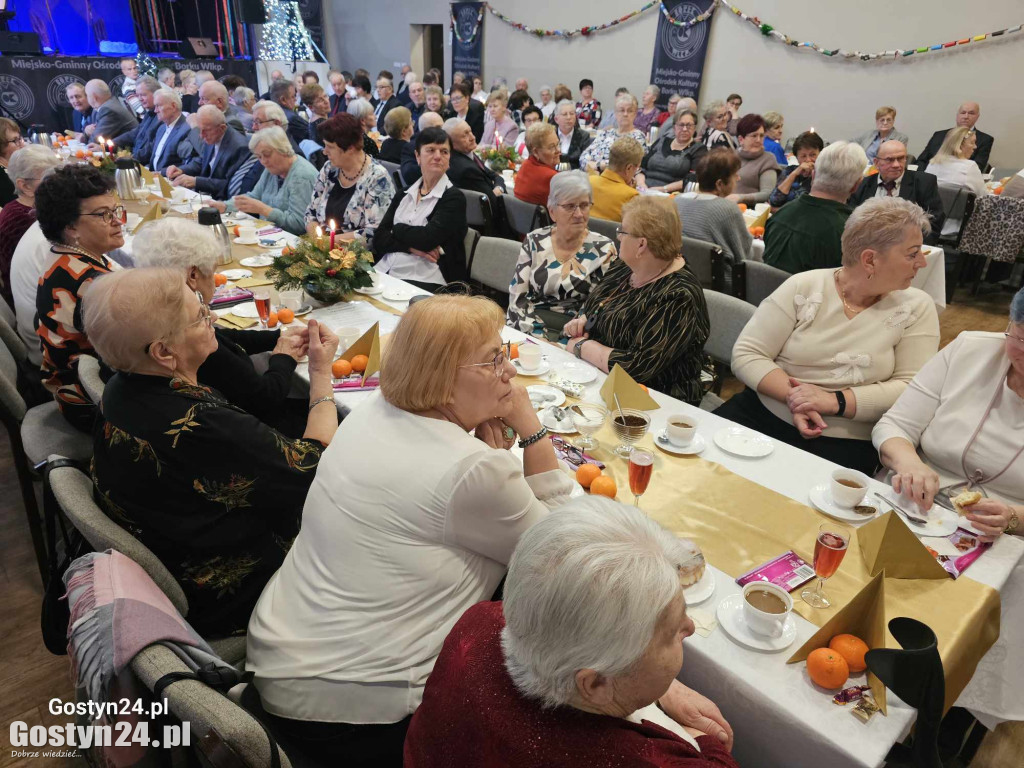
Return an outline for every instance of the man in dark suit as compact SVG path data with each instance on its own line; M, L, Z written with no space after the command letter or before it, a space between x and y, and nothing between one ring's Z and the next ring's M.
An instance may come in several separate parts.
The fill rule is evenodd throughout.
M273 82L270 93L271 100L278 104L284 112L287 122L286 131L298 144L308 138L308 122L302 119L295 111L297 100L296 89L294 83L284 80Z
M393 85L392 80L382 77L377 80L376 86L379 98L371 99L371 105L374 109L375 116L377 120L377 129L381 134L385 134L384 125L384 120L388 112L392 109L400 105L398 99L393 96Z
M239 168L250 156L247 137L228 127L223 112L212 104L201 106L197 113L199 133L205 145L200 156L191 160L181 167L171 166L167 167L167 176L175 186L183 186L211 196L218 200L226 199L229 183Z
M879 172L865 178L847 202L849 206L855 208L870 199L877 197L894 196L909 200L924 209L931 221L932 229L925 241L930 244L937 243L945 217L936 177L923 171L907 171L907 149L901 141L891 140L882 143L879 147L875 162Z
M328 116L333 117L346 111L347 105L347 81L345 76L339 72L331 72L329 79L332 92L329 97L331 108Z
M155 146L154 140L161 123L154 110L154 97L160 86L157 80L149 76L142 76L137 80L135 93L144 111L138 126L112 139L116 148L131 147L133 157L142 164L148 166Z
M87 99L95 114L95 120L93 124L84 126L83 131L89 137L91 142L96 142L99 136L103 136L105 141L110 140L136 127L138 122L128 109L112 94L107 83L102 80L95 79L89 81L85 87Z
M553 114L554 122L557 127L557 134L560 144L560 162L569 164L571 168L579 168L580 155L592 141L590 134L577 126L576 107L570 101L564 100L557 105Z
M181 110L181 97L175 92L168 89L161 89L154 96L154 111L160 123L154 136L154 143L150 158L146 164L154 172L164 173L169 166L177 166L185 164L191 157L193 153L187 140L190 128Z
M491 198L502 195L507 190L504 181L500 175L488 168L476 154L477 143L469 124L460 118L451 118L445 122L444 127L452 142L452 151L447 175L454 184L461 188L486 194Z
M78 82L73 82L66 87L66 94L71 110L69 126L75 133L77 139L82 140L86 138L84 134L84 126L94 121L95 117L92 108L89 104L86 95L84 85Z
M976 135L976 147L970 159L976 162L983 174L988 170L990 154L994 143L994 138L988 134L976 129L975 125L980 116L980 106L973 102L967 102L959 105L956 120L956 127L964 126L970 128ZM928 164L938 152L950 128L934 132L924 151L918 157L916 161L919 169L925 170Z
M406 185L410 185L420 178L422 174L414 153L414 141L408 141L402 149L400 166L402 177ZM417 132L429 127L442 127L444 121L439 114L434 112L425 112L415 124Z
M425 88L422 82L413 82L409 88L410 101L405 105L410 111L413 120L413 124L418 126L419 119L425 112Z
M399 98L400 102L404 105L403 95L408 93L408 84L405 79L411 70L410 65L406 64L401 67L398 79L398 83L395 92L396 97Z
M446 120L453 117L458 117L466 121L469 125L477 142L481 140L484 128L485 107L478 101L471 98L473 84L463 81L452 86L449 105L441 114Z

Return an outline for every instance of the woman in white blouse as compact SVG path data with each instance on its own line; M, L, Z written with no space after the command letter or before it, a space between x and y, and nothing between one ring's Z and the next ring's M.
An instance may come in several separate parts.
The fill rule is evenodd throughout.
M717 409L718 414L839 464L870 473L878 463L871 441L871 430L877 420L889 409L923 365L937 350L939 334L937 314L932 300L922 291L909 287L918 270L927 263L920 249L930 222L921 208L902 198L876 198L861 205L849 216L842 238L843 267L807 271L793 276L762 302L734 346L731 369L748 388Z
M301 530L283 564L265 588L249 623L247 663L266 709L285 733L313 758L329 753L346 755L346 765L401 766L404 735L445 637L466 608L490 597L498 585L520 535L552 508L565 502L572 489L523 387L513 383L515 373L500 335L505 316L498 306L485 298L444 295L415 303L402 318L386 349L381 371L381 389L344 420L305 501ZM508 452L519 434L523 460Z
M967 126L960 126L949 130L938 152L928 165L926 171L934 175L940 185L962 188L978 196L989 194L977 163L970 159L976 147L976 134ZM946 218L941 235L955 234L959 231L961 219Z
M1024 533L1019 521L1024 514L1024 391L1024 289L1014 296L1007 333L963 332L920 370L901 397L876 425L871 436L884 465L893 471L893 488L928 509L939 490L971 481L972 487L979 487L989 496L971 507L965 517L990 541L1004 532ZM945 494L954 495L961 489L952 487Z

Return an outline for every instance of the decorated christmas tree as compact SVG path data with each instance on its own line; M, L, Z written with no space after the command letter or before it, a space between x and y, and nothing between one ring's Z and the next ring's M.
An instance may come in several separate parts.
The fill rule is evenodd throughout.
M313 54L297 3L292 0L264 0L267 17L267 21L262 28L262 39L260 45L260 57L264 59L277 60L312 60Z

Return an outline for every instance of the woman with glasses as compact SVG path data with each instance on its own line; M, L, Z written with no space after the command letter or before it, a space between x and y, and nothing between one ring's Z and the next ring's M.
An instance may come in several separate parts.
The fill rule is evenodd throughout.
M909 146L909 136L895 129L894 125L897 112L895 108L890 106L883 106L876 109L875 122L875 129L870 130L853 140L865 150L870 163L874 163L878 151L882 143L889 140L901 141L905 146Z
M521 534L568 498L573 484L559 462L524 388L513 382L516 373L501 338L504 315L496 304L482 297L441 295L410 305L384 351L379 390L344 420L332 445L326 452L303 509L302 528L283 564L264 590L247 629L247 665L274 728L288 746L312 758L329 753L344 754L351 766L401 766L405 733L447 632L469 606L493 596ZM519 443L522 459L508 450Z
M96 498L106 514L152 550L179 583L189 602L189 622L206 638L225 637L244 630L263 587L282 561L299 527L302 506L321 455L338 427L330 370L338 340L325 325L309 321L309 403L305 431L299 440L286 437L227 400L220 392L200 383L199 370L218 347L213 315L199 294L187 286L179 269L143 267L105 275L91 285L83 309L84 326L101 359L116 372L105 386L99 427L94 434L93 478Z
M300 88L300 98L309 115L309 127L308 138L314 141L318 139L317 127L321 122L329 117L330 109L330 101L323 88L317 83L310 82Z
M526 148L529 156L521 165L515 181L514 194L516 198L535 205L544 205L548 203L550 184L558 172L557 167L560 161L561 151L556 127L550 123L535 122L525 132Z
M557 339L568 318L576 313L593 288L602 278L616 257L616 247L610 239L588 229L589 214L592 203L591 183L583 171L568 171L556 175L551 181L549 197L545 202L553 225L533 231L526 236L510 284L507 323L525 333L541 335L546 331Z
M4 206L16 199L17 191L14 182L8 174L8 165L14 153L25 145L19 126L14 121L0 116L0 206Z
M580 168L589 172L600 173L607 167L611 145L620 137L629 136L635 139L646 149L647 145L647 139L646 134L633 126L638 107L636 98L629 93L625 93L616 99L615 106L616 126L600 132L581 154L579 162Z
M622 226L618 229L619 259L585 300L579 315L566 324L562 334L570 338L565 348L606 373L618 363L638 382L696 406L702 398L701 374L704 361L703 347L710 333L710 323L703 290L680 254L682 225L674 207L667 199L640 195L624 205Z
M705 125L699 140L706 146L709 151L718 147L723 147L736 150L737 146L734 140L727 130L732 114L729 107L721 100L714 100L704 110L703 115Z
M124 245L122 228L126 213L114 195L114 179L91 165L70 165L57 169L38 184L35 196L37 219L42 233L49 243L47 263L39 281L36 296L37 335L42 353L41 369L44 387L53 395L59 408L69 422L83 432L91 431L97 406L90 401L77 377L77 360L81 354L92 354L93 347L81 324L81 299L84 290L95 277L121 268L106 254Z
M668 193L682 191L688 176L694 171L698 162L709 150L696 137L697 114L686 106L676 112L672 133L657 140L646 155L641 164L642 171L636 179L637 186Z
M966 487L982 491L986 497L966 509L966 518L989 542L1003 533L1024 534L1024 448L1019 437L1024 433L1024 289L1016 293L1010 307L1009 324L1005 334L966 330L923 366L894 404L872 430L872 439L884 466L893 471L892 488L928 509L937 495L953 497Z

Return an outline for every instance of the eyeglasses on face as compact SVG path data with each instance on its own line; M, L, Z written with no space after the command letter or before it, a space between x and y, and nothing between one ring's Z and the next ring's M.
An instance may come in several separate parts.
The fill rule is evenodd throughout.
M568 214L573 214L577 212L587 214L592 206L592 202L581 202L579 203L571 203L559 204L559 207Z
M640 237L633 233L627 232L620 227L615 229L617 239L621 240L625 236L636 237Z
M126 209L122 206L116 206L111 209L103 209L88 213L80 214L84 216L99 216L105 224L109 225L116 221L120 224L126 223Z
M1019 345L1024 346L1024 339L1010 332L1010 327L1008 324L1007 331L1003 334L1007 339L1015 342Z
M202 293L197 290L194 293L200 305L200 317L185 327L186 331L190 330L200 324L205 322L208 329L212 329L214 320L212 312L205 302ZM161 337L145 345L144 349L144 353L148 355L152 344L162 341L167 337Z
M498 352L492 360L487 362L467 364L460 365L459 367L476 367L491 366L496 377L501 378L504 372L505 363L510 359L511 353L511 342L505 342L500 347Z

